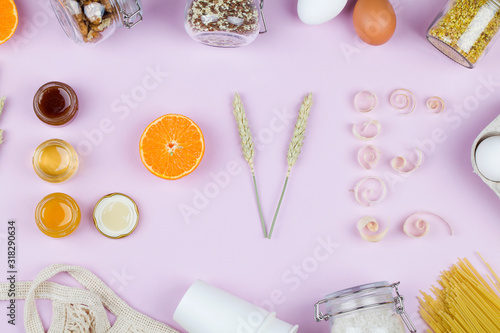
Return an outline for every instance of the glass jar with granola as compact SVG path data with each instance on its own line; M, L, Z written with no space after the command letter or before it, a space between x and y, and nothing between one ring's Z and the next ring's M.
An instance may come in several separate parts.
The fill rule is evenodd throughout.
M247 45L253 41L260 32L266 32L265 21L263 15L263 8L264 0L188 0L185 15L185 27L187 32L193 39L206 45L220 47L237 47ZM261 31L261 20L262 20L264 31Z
M434 20L427 32L427 39L441 52L456 62L468 68L474 68L479 59L486 54L496 38L497 33L500 28L500 0L450 0Z
M94 44L103 40L112 34L117 28L122 27L131 28L142 20L142 6L140 0L51 0L52 7L60 24L68 37L78 44Z

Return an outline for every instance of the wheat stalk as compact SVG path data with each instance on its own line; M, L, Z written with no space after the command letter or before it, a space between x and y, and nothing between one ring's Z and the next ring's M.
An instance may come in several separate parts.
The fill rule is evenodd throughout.
M253 160L255 152L254 144L251 132L246 115L240 96L236 92L235 94L233 104L233 113L237 123L239 133L241 140L241 146L244 158L247 162L249 166L251 171L258 208L265 239L267 237L267 230L263 216L259 197L258 192Z
M0 116L1 114L4 106L5 100L5 96L1 98L0 99ZM4 130L0 129L0 144L4 142L3 139L3 131Z
M284 195L292 168L297 161L304 143L306 127L307 127L307 122L313 103L312 97L312 93L309 93L304 99L299 111L293 134L292 140L291 140L287 154L287 159L288 167L284 185L281 194L279 201L268 236L269 239L271 239L274 229L276 221L279 211Z

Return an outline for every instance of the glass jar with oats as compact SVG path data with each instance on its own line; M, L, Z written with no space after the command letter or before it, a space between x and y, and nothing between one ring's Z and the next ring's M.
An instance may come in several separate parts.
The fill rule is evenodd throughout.
M185 15L185 27L187 32L193 39L206 45L220 47L235 47L244 46L254 41L258 34L267 30L263 13L264 0L188 0ZM263 27L263 31L261 31L261 20Z
M427 39L440 51L454 61L468 68L474 68L479 59L485 55L493 43L500 26L500 0L450 0L439 14L431 25L427 32Z
M94 44L100 42L113 34L116 29L121 27L132 28L142 20L142 6L140 0L50 0L54 11L61 26L68 37L78 44Z

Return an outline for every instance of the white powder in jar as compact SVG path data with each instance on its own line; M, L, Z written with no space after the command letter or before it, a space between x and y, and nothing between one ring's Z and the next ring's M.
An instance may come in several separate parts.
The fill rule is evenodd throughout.
M346 314L333 317L333 325L330 333L404 333L405 329L404 325L399 315L395 313L392 308L377 309L372 309L360 310Z

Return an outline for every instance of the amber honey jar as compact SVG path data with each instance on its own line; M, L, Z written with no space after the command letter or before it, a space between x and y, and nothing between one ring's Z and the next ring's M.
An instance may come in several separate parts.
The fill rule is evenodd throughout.
M67 194L61 193L52 193L43 198L36 207L35 214L35 220L38 227L43 233L51 237L58 238L67 236L73 232L79 225L81 217L81 212L79 207L75 200Z
M70 86L62 82L52 81L54 82L49 82L40 87L34 96L33 103L34 112L40 120L50 125L58 126L63 125L69 122L77 115L78 109L78 99L76 94Z
M33 156L33 167L37 175L44 180L48 182L55 183L63 182L71 178L76 172L78 168L78 155L72 146L64 140L56 139L51 139L44 142L37 147Z

